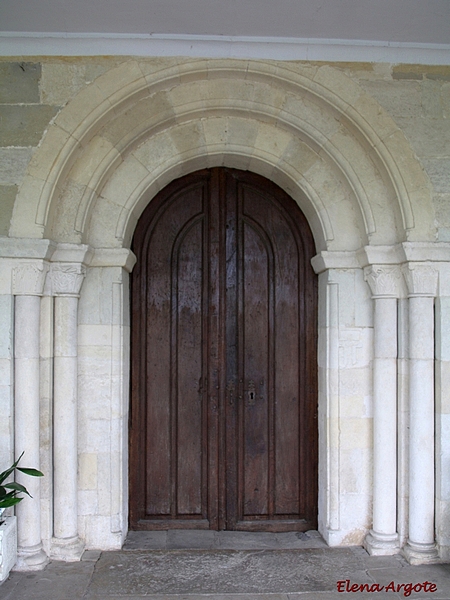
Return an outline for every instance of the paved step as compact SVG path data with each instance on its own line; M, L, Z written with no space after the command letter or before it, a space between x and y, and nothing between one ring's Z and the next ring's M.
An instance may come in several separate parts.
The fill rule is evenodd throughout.
M53 561L42 571L27 573L13 572L0 587L0 600L333 600L351 598L358 600L398 600L406 598L413 600L450 600L450 564L411 566L399 555L387 557L371 557L361 547L327 548L320 536L308 532L308 538L303 534L247 534L224 532L172 532L134 532L130 534L123 549L119 551L103 552L92 550L86 551L80 563L64 563ZM397 591L396 586L420 584L426 581L436 585L436 592L416 592L405 587ZM321 543L324 547L282 548L282 544ZM243 549L240 545L248 545L259 544L258 548ZM234 548L223 548L219 544L234 544ZM165 547L147 548L158 543ZM204 547L211 544L218 545L212 548ZM343 582L338 592L338 582ZM191 548L180 548L184 544Z

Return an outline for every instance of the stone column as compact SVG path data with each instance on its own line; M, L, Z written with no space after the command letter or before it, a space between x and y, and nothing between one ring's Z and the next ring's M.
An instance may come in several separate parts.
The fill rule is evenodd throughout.
M55 296L54 317L54 425L53 442L54 482L54 534L51 552L53 558L69 561L79 560L84 550L84 546L78 536L77 485L77 316L79 295L85 272L84 265L73 263L53 263L49 274L51 293Z
M434 450L435 446L434 429L435 410L434 405L434 299L437 289L438 272L430 265L419 263L408 263L403 270L408 287L409 307L409 380L410 414L409 511L409 540L403 551L410 564L420 564L436 562L438 557L435 541L434 512L435 502L435 461Z
M40 303L46 271L45 263L36 261L18 266L13 270L13 290L15 297L14 336L15 434L15 451L16 461L23 452L25 453L20 465L39 469L39 417L40 383L39 366L40 354L39 350L40 336ZM26 496L16 507L18 527L18 559L15 569L20 570L40 570L47 564L48 559L42 548L40 520L40 479L32 477L16 472L17 482L25 486L33 498Z
M374 305L374 349L373 372L373 526L365 541L365 546L370 555L388 555L397 553L399 549L399 540L397 532L397 298L399 294L400 270L395 266L370 266L365 269L365 278L371 288Z

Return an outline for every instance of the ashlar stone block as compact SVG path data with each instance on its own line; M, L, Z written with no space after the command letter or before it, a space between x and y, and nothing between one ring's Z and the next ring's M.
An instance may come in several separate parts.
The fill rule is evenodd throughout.
M98 469L97 454L95 453L82 453L78 455L79 467L79 489L84 490L96 490L97 488Z
M2 127L0 131L0 146L19 146L24 147L33 146L37 146L45 130L48 126L50 121L56 114L58 109L54 106L42 105L9 105L5 104L0 106L0 119L2 123Z
M372 419L368 418L340 418L341 444L341 449L360 449L364 448L369 449L372 447Z
M21 103L39 103L39 82L41 75L41 63L35 63L25 62L8 62L0 63L0 103L10 104Z
M33 152L33 148L0 148L0 186L11 186L20 184L24 176Z
M316 133L312 137L315 139L322 137L324 141L330 138L340 127L340 122L338 118L338 114L334 115L331 111L327 111L319 105L314 103L307 97L299 95L287 94L279 117L286 118L290 122L293 120L297 122L301 130Z
M260 150L273 156L278 160L284 153L292 138L291 134L279 127L273 127L263 123L259 124L257 137L254 143L255 150Z
M102 131L101 135L120 151L121 151L147 131L165 121L175 118L175 112L166 91L161 91L149 97L145 97L138 102L129 110L120 115L106 126Z
M356 102L361 94L361 90L360 86L347 77L343 78L341 73L331 67L331 66L326 65L320 67L315 74L313 80L316 83L320 84L325 90L329 90L333 96L335 95L338 104L353 106ZM325 91L324 95L328 95Z
M366 495L370 493L372 480L372 474L370 469L372 453L372 449L359 449L341 450L340 455L340 489L343 494L362 494Z
M42 103L59 106L63 106L77 93L86 85L85 80L85 69L83 64L43 62L42 67L42 74L40 82L40 93Z
M362 82L362 87L367 91L369 95L377 100L391 116L412 117L418 118L422 116L422 95L421 84L416 81L398 81L388 81Z

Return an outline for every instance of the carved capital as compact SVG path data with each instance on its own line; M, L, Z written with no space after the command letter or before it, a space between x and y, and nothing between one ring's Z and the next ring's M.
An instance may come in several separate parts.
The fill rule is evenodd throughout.
M396 265L370 265L364 269L364 277L370 287L374 297L396 298L400 296L401 288L401 273L399 267Z
M60 295L67 296L78 296L81 288L86 271L86 269L83 265L75 263L52 263L46 282L45 291L48 295L58 296Z
M406 282L409 296L416 296L435 297L437 292L438 272L432 265L424 263L408 263L403 265L402 271Z
M13 295L42 295L43 293L45 279L48 269L48 265L40 261L29 263L23 263L13 269Z

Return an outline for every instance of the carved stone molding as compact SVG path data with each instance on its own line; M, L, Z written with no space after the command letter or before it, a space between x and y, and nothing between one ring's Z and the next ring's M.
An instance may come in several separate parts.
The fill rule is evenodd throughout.
M45 279L48 269L48 265L40 261L39 262L27 263L21 264L13 269L13 295L42 295L43 293Z
M60 295L69 296L78 296L86 273L86 269L83 265L74 263L55 263L51 265L47 278L45 289L45 294L56 296Z
M372 265L364 268L364 277L371 289L373 296L375 297L398 298L401 293L401 273L399 267L396 265Z
M408 296L416 296L435 297L437 292L438 272L431 264L420 264L408 263L403 265L402 269L408 290Z

